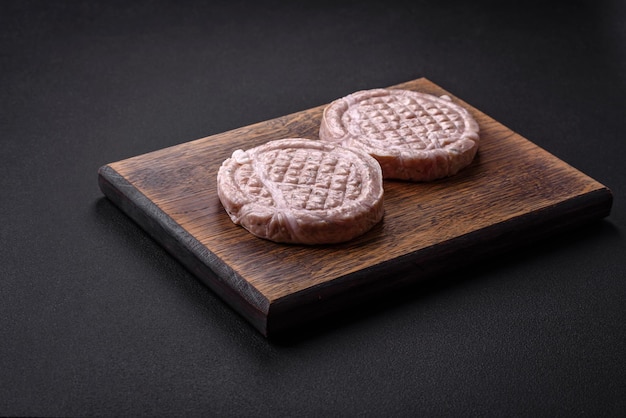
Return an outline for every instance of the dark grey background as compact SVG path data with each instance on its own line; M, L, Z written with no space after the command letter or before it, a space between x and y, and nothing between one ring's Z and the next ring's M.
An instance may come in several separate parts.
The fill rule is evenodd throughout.
M0 152L0 415L405 416L616 416L626 414L626 275L625 250L626 8L621 1L503 2L421 1L405 2L229 2L146 1L68 2L0 1ZM266 341L99 193L96 173L100 165L319 105L359 89L388 86L424 76L611 188L616 195L612 215L605 220L416 287L281 341Z

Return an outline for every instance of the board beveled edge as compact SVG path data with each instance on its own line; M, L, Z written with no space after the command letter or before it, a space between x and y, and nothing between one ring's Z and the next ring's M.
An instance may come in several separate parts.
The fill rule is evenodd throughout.
M269 301L261 293L210 251L109 165L104 165L98 169L98 184L104 195L141 227L192 273L263 334L267 336L267 315L269 308Z
M432 278L437 275L457 272L462 268L497 255L530 245L537 240L546 239L588 223L600 220L610 215L613 199L611 190L599 183L599 188L534 212L528 213L449 240L387 262L379 264L282 298L272 303L268 315L267 331L270 336L279 335L296 326L322 319L343 310L360 305L380 296ZM393 269L388 267L393 263Z

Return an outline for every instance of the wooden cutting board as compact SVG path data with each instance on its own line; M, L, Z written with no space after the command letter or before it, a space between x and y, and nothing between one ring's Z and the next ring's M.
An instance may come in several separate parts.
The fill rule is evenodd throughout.
M426 79L422 78L394 86L437 95L447 94L456 102L466 107L480 124L481 148L473 164L454 177L429 183L385 181L385 215L383 221L366 234L348 243L316 247L279 244L257 238L232 223L222 207L216 192L216 177L219 166L236 149L247 149L275 139L290 137L318 138L319 123L324 106L318 107L105 165L99 169L99 184L103 193L150 234L176 258L267 337L369 299L379 294L495 254L590 220L609 216L613 196L607 188Z

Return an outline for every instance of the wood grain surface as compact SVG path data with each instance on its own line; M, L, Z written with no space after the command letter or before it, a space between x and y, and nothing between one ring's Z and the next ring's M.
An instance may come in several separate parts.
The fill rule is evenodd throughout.
M590 220L605 217L611 212L612 194L607 188L426 79L422 78L395 86L437 95L448 94L456 102L466 107L480 124L481 145L477 157L471 165L452 178L426 183L385 181L385 215L383 221L363 236L342 245L310 246L279 244L257 238L232 223L221 205L216 192L216 177L219 166L234 150L251 148L271 140L289 137L318 138L319 123L324 106L317 107L106 165L99 170L99 183L104 194L137 222L180 261L265 335L272 335L289 329L387 291L514 247Z

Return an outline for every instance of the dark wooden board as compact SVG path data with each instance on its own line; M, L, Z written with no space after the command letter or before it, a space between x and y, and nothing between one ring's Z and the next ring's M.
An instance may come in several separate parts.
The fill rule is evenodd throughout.
M237 148L247 149L274 139L297 137L317 139L319 123L324 106L318 107L105 165L99 169L99 183L103 193L148 232L184 265L226 301L264 335L272 335L315 319L405 285L518 246L588 221L609 216L613 197L609 189L426 79L422 78L395 86L437 95L447 94L470 111L480 125L481 146L474 163L454 177L429 183L385 181L385 216L383 221L366 234L348 243L326 246L306 246L278 244L257 238L232 223L220 204L216 191L216 177L219 166Z

